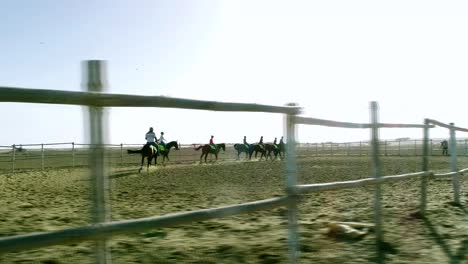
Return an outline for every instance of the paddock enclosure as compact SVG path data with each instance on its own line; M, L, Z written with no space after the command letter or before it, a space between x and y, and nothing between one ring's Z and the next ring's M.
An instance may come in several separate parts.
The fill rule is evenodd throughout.
M468 238L466 230L466 194L462 192L467 186L463 174L467 171L465 158L452 151L450 157L430 157L429 152L429 130L435 126L447 128L450 133L450 149L457 149L456 131L467 132L464 128L425 118L424 124L387 124L379 122L377 102L370 103L371 121L365 124L342 122L297 116L301 110L293 104L284 107L249 104L212 102L152 96L102 94L101 61L86 61L86 75L87 93L0 87L0 101L81 105L88 106L91 150L88 168L75 168L28 170L13 169L2 176L1 189L8 198L3 200L2 225L0 245L1 262L29 262L40 259L43 263L112 263L191 263L296 263L300 261L323 263L428 263L464 263L468 249ZM102 142L105 118L102 114L102 107L168 107L203 110L267 112L284 114L287 151L285 162L223 162L207 165L171 165L154 169L147 174L136 174L134 169L122 165L109 167ZM320 157L298 156L295 135L299 125L316 125L340 128L369 129L371 155L364 157ZM421 157L382 157L378 131L383 128L407 128L422 129L424 137ZM356 242L324 236L323 226L330 221L353 221L375 223L374 231Z
M151 169L149 174L137 174L135 167L114 166L109 173L111 189L111 220L115 221L224 206L283 195L283 174L285 162L271 162L228 162L209 165L172 165ZM287 251L284 245L287 235L287 221L285 208L269 210L172 227L151 230L116 236L111 242L110 248L114 263L287 263ZM466 210L452 205L451 180L441 179L431 181L428 187L428 220L413 218L411 214L418 210L419 202L419 179L411 179L382 186L385 239L390 246L387 258L387 263L451 263L465 263L467 253ZM89 214L89 179L87 169L66 169L26 170L17 172L14 178L1 177L0 191L6 196L2 201L0 233L4 235L16 235L37 232L57 230L85 225L91 221ZM373 188L369 186L350 189L323 192L305 195L299 207L300 260L304 263L369 263L375 260L375 234L371 233L362 239L354 241L342 240L325 235L328 221L346 221L373 222L372 202ZM298 159L298 183L322 183L367 178L371 165L366 157L306 157ZM55 246L1 255L0 263L27 263L34 260L40 263L94 263L90 256L92 247L86 241L66 246ZM397 174L415 171L422 165L419 158L386 157L382 161L383 173L388 174ZM436 156L431 162L431 166L441 172L448 172L449 159ZM462 180L462 189L467 190L468 181ZM466 167L468 160L464 157L459 163ZM466 203L468 197L464 194L462 202Z

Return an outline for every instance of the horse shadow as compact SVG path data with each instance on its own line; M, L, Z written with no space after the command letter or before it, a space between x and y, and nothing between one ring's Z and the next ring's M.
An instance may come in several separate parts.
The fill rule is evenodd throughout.
M463 239L459 248L457 249L452 246L444 240L444 236L439 233L435 224L426 216L422 216L421 218L425 226L428 230L430 235L434 240L440 247L449 260L449 264L460 264L465 263L468 256L468 238ZM468 217L468 210L460 205L455 205L463 211L466 217Z

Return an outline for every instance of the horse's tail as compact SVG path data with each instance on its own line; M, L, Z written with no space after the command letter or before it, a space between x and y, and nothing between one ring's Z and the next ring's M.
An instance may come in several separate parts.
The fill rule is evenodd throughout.
M200 147L195 148L196 151L200 150L203 146L198 146Z
M142 150L127 150L127 153L130 154L142 153Z

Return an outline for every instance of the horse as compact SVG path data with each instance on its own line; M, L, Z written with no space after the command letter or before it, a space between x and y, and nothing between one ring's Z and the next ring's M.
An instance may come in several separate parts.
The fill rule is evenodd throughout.
M209 144L208 144L195 148L196 151L202 149L202 153L200 157L200 163L202 163L202 159L204 155L205 157L205 164L207 161L207 157L209 153L214 154L217 161L217 156L220 150L223 149L224 152L225 150L225 144L223 143L220 144L214 144L213 146Z
M141 150L127 150L128 154L141 153L142 157L141 164L141 166L138 172L141 173L141 171L143 168L144 159L146 156L147 160L147 172L149 171L149 167L154 156L155 160L155 166L156 164L156 157L158 154L158 150L156 145L156 147L150 144L145 144Z
M155 164L157 164L157 156L159 156L159 155L163 157L163 165L165 161L165 160L169 161L169 157L168 156L171 148L173 147L176 149L174 150L179 150L179 145L177 141L171 141L165 145L165 147L160 144L157 146L159 146L159 150L157 154L156 152L155 159Z
M266 143L265 146L265 150L267 154L266 153L265 157L267 161L269 156L273 161L273 157L271 155L272 151L274 155L274 157L276 160L279 153L281 159L280 147L279 149L279 144L274 144Z
M249 154L249 161L251 158L254 151L255 153L255 158L257 158L257 155L259 151L261 153L260 160L265 156L266 159L266 152L264 144L251 144L251 146Z
M251 144L234 144L234 148L237 152L238 156L238 161L240 158L240 154L243 152L245 152L246 156L246 160L249 156L250 152L250 150L252 146Z
M443 156L447 156L449 155L448 152L448 142L445 140L443 140L440 144L442 148L442 154Z

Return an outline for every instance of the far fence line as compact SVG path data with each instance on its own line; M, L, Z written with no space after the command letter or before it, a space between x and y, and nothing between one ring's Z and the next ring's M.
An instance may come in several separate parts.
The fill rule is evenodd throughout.
M15 169L38 169L83 166L88 166L91 144L68 142L63 143L16 144L11 146L0 146L0 169L6 170L10 169L14 172ZM311 143L301 143L297 144L297 157L343 156L367 156L371 155L371 142L367 141L360 141L358 142L345 142L337 143L333 142ZM397 140L381 140L379 155L384 156L419 156L423 155L423 139L399 139ZM139 155L131 154L127 154L127 149L139 149L144 144L138 143L122 143L120 144L100 144L106 149L109 163L115 165L140 165L140 160ZM194 150L194 146L202 145L204 144L193 143L195 144L182 144L180 152L172 148L169 156L170 160L168 164L193 163L199 161L200 152ZM226 152L220 152L219 161L232 161L237 159L237 154L233 147L234 143L226 143L227 147ZM429 156L442 156L442 151L441 144L442 139L429 139ZM459 156L468 156L468 139L457 139L456 149ZM245 159L245 153L240 156L241 160ZM158 159L158 164L161 164L162 159Z

